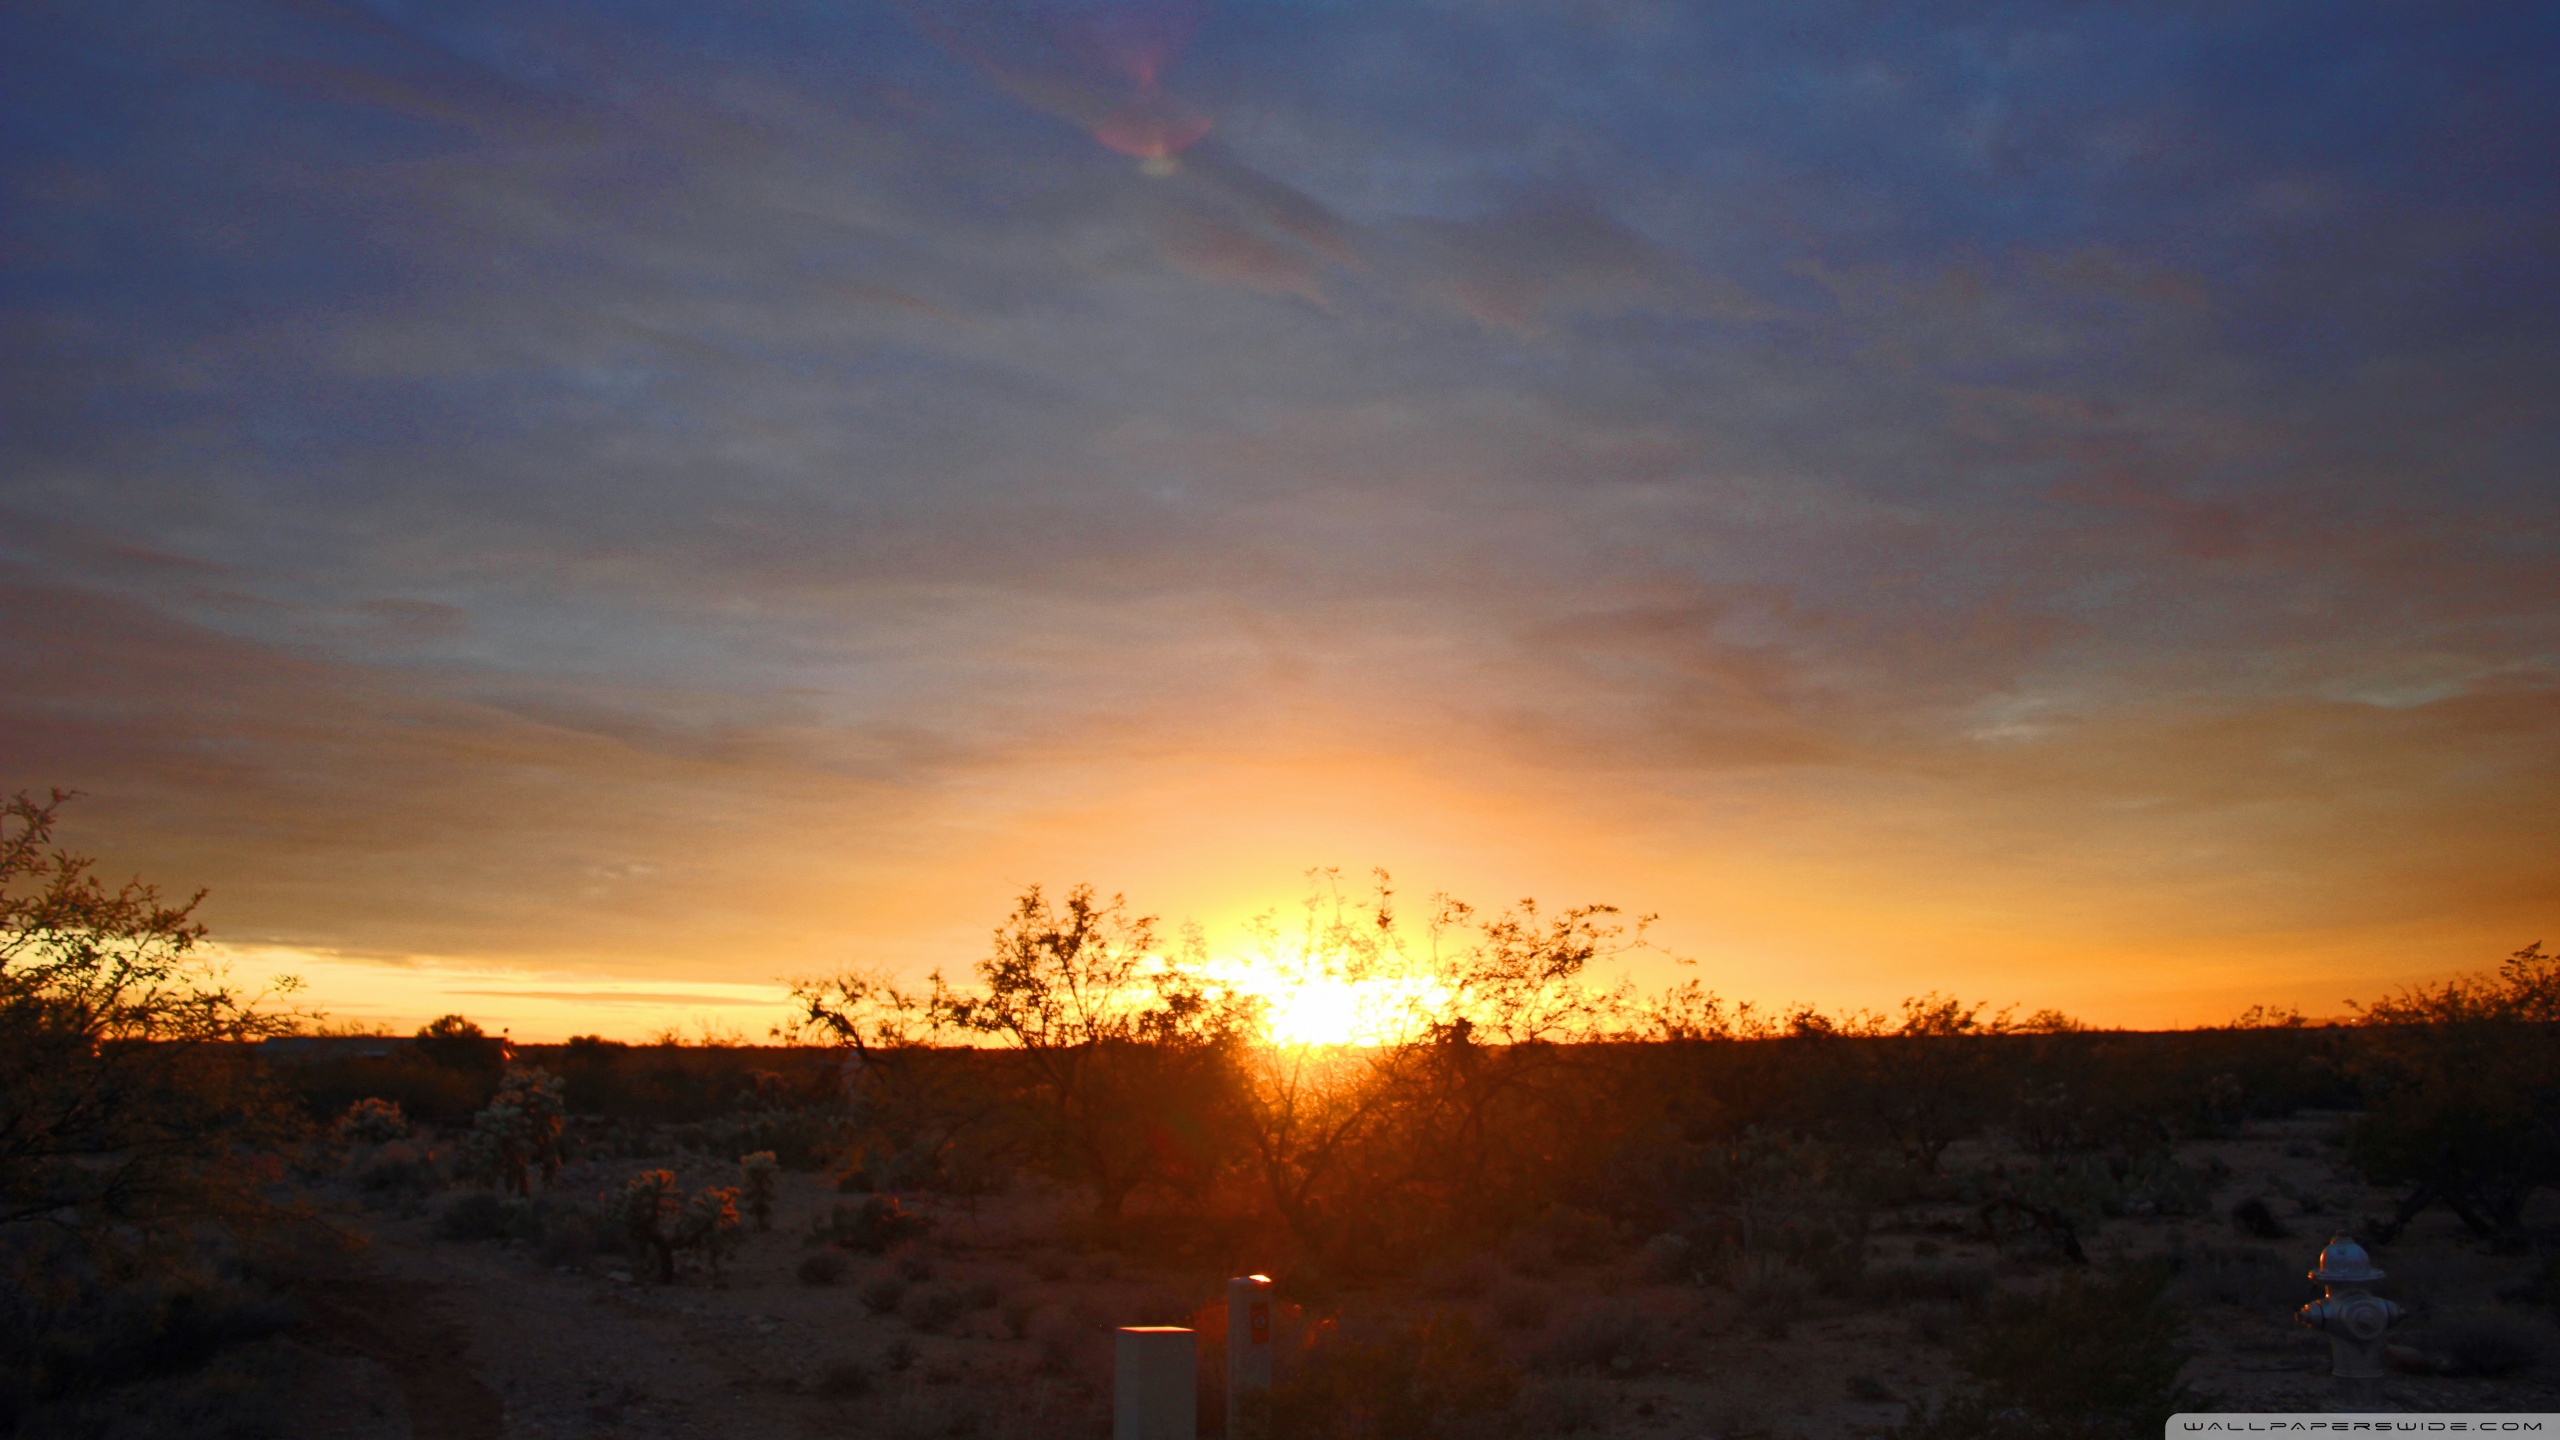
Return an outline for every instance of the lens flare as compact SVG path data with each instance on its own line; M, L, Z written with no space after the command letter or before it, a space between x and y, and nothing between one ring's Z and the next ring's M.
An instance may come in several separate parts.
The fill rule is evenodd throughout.
M1169 161L1207 135L1212 123L1208 116L1159 91L1142 91L1092 125L1092 134L1105 147L1150 163Z

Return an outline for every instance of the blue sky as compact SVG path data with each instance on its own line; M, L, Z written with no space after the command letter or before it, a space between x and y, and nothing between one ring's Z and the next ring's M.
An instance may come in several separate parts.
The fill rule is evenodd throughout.
M908 967L965 960L1016 886L1086 879L1214 927L1292 895L1306 866L1389 867L1412 886L1649 909L1728 992L1872 1004L1932 984L2135 1020L2209 1019L2261 997L2309 1005L2494 958L2553 929L2559 715L2560 18L2532 6L1368 4L1059 0L1049 4L29 6L0 19L0 784L81 788L69 838L177 886L209 885L223 936L387 969L439 963L640 983L751 981L865 956Z

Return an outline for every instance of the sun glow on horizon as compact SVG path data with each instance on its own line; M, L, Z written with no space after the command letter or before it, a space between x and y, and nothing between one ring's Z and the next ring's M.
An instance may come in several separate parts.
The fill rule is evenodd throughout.
M1262 1002L1263 1040L1283 1047L1390 1044L1410 1037L1437 992L1408 979L1380 977L1352 978L1327 972L1295 973L1286 968L1248 960L1214 960L1204 972L1218 982Z

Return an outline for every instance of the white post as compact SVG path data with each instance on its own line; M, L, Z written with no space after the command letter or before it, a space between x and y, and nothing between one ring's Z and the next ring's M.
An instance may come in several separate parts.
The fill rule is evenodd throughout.
M1187 1327L1137 1326L1117 1330L1113 1440L1197 1440L1197 1353L1195 1332Z
M1273 1382L1272 1279L1257 1274L1229 1279L1227 1292L1226 1379L1226 1415L1228 1440L1264 1440L1259 1413L1252 1423L1239 1417L1247 1394L1266 1395ZM1251 1424L1255 1433L1246 1435L1246 1425Z

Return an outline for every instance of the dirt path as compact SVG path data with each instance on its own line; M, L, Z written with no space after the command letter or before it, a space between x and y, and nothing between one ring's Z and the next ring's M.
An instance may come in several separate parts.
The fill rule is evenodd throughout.
M502 1399L473 1373L465 1360L466 1340L462 1330L443 1310L437 1285L352 1271L304 1279L295 1290L310 1316L303 1336L308 1343L332 1353L360 1355L381 1364L394 1378L409 1416L414 1440L503 1440L505 1428Z

